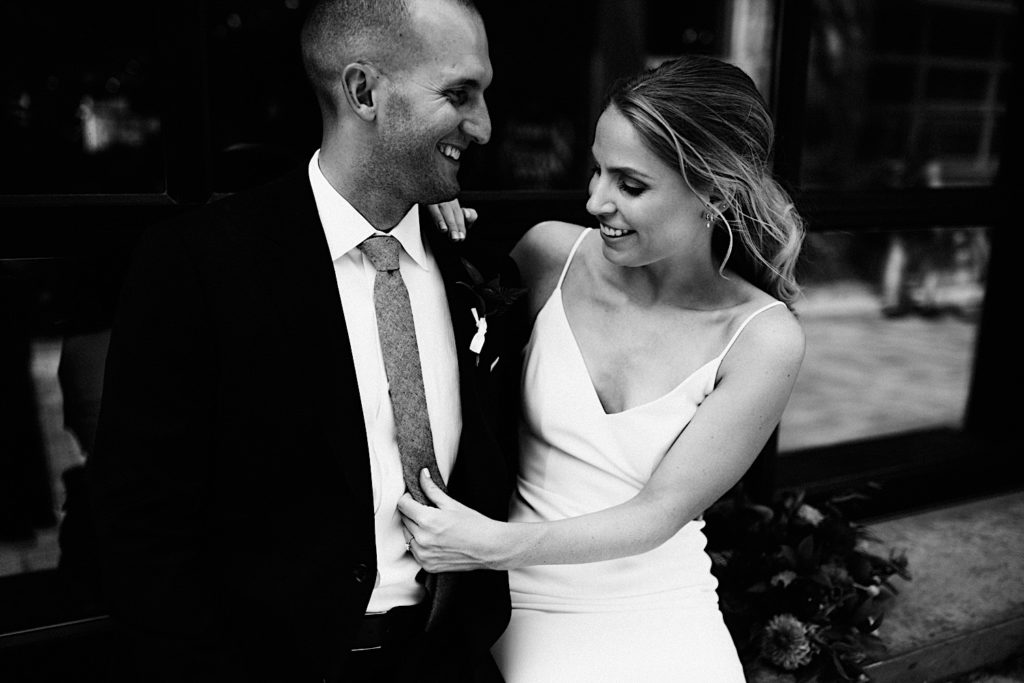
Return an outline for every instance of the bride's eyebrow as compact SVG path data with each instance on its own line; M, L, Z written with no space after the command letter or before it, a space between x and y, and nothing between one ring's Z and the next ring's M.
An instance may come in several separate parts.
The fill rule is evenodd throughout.
M631 166L605 166L603 170L620 175L627 175L643 181L650 182L654 181L653 177ZM595 169L602 168L602 166L598 161L592 149L589 154L589 158L590 166Z
M626 166L608 166L603 168L607 172L619 175L623 175L647 182L653 182L654 178L632 167ZM600 168L600 165L592 157L592 166L595 168Z
M652 177L634 168L626 166L619 167L609 167L608 170L621 175L627 175L637 179L647 181L649 182L654 180Z

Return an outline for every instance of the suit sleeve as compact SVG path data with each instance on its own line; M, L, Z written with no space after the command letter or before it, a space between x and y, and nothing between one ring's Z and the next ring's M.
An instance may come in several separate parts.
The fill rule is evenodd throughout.
M123 290L108 353L96 447L88 466L107 600L112 614L125 630L138 664L152 667L145 680L173 680L177 666L189 673L188 680L194 680L209 666L203 657L219 626L215 598L209 591L204 512L209 494L208 474L211 466L217 372L210 316L199 271L180 234L167 230L144 237Z

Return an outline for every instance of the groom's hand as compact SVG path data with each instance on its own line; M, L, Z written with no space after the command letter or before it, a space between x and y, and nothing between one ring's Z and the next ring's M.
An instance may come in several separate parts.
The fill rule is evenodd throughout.
M409 547L416 560L426 571L434 573L498 568L500 547L495 545L504 524L490 519L450 497L433 482L426 468L420 474L421 489L435 508L417 503L408 492L399 499L398 508L409 539Z

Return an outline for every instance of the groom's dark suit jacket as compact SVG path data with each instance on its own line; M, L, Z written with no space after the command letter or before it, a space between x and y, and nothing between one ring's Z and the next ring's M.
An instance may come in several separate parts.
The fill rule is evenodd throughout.
M88 464L110 608L127 639L116 664L137 666L140 680L344 680L346 651L366 606L376 575L372 496L366 438L354 367L332 262L305 169L259 190L235 195L145 234L123 293L109 351L96 449ZM494 518L504 519L514 476L518 377L522 333L517 305L490 317L485 345L478 360L468 347L476 328L470 308L478 304L462 257L490 276L500 271L508 285L518 276L509 260L474 252L472 242L454 246L427 221L421 221L446 283L461 372L462 438L449 485L452 496ZM484 571L460 574L429 648L444 680L458 680L458 670L489 661L487 650L506 626L510 611L506 573Z

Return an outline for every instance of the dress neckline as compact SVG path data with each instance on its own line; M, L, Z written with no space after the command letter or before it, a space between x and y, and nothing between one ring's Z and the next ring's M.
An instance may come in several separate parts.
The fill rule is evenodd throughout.
M718 364L727 354L743 330L752 319L763 311L778 305L785 305L782 301L776 300L762 306L747 316L737 328L721 352L693 371L674 387L664 394L655 398L619 411L608 412L601 400L579 343L566 314L562 292L562 286L570 265L588 230L584 229L575 242L565 262L555 288L542 308L542 312L555 302L558 306L560 321L568 335L577 360L581 368L595 405L603 416L612 417L631 413L664 401L678 392L692 380L710 366L714 365L716 376Z
M696 369L674 387L664 394L655 398L619 411L609 412L605 407L598 392L576 336L568 320L565 310L560 286L548 301L549 306L553 301L558 308L560 321L564 329L568 334L575 357L578 362L594 403L603 415L607 417L613 417L637 411L665 400L675 394L708 367L717 362L725 355L724 351Z

